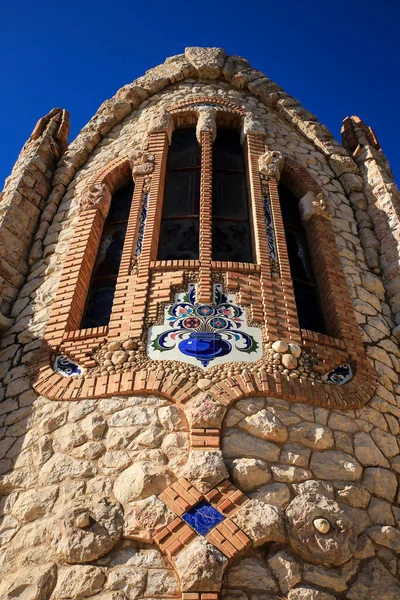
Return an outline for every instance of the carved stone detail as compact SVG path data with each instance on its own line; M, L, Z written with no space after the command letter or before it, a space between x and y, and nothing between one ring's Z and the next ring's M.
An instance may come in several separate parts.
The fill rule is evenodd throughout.
M277 151L273 151L267 150L263 155L259 157L259 169L262 174L268 177L275 178L278 182L283 168L284 161L284 157L281 152Z
M310 191L301 198L299 202L299 206L301 217L303 221L307 221L314 215L322 216L327 219L331 219L331 215L329 212L327 207L326 202L322 193L315 194L315 193Z
M354 532L351 519L339 506L336 502L324 496L317 494L304 494L296 497L289 505L286 510L286 523L289 542L293 550L306 560L313 563L338 566L348 561L355 553L357 538Z
M84 210L95 208L99 208L105 217L106 216L111 198L111 193L106 184L104 183L95 183L89 187L88 193L84 197L80 207Z
M54 520L57 525L51 528L51 542L55 552L67 562L72 564L90 562L108 553L115 545L122 535L123 523L123 515L121 505L106 498L93 496L75 499L67 506L67 510L63 509L60 513L56 514Z
M217 129L215 117L215 110L209 107L205 107L198 108L198 118L196 130L196 134L199 144L201 144L201 132L206 131L211 133L213 141L216 139Z
M266 134L265 128L263 123L254 117L254 115L247 113L242 120L241 137L241 141L242 145L243 145L248 134L260 135L264 137Z
M148 129L148 134L164 131L166 131L170 142L171 138L173 129L173 121L169 112L163 109L152 116Z
M155 157L154 155L146 151L140 150L136 150L130 157L131 166L133 175L149 175L154 171Z

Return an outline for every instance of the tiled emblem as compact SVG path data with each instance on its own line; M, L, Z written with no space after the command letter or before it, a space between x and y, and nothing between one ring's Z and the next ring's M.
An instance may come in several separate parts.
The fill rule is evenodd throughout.
M78 364L74 361L66 356L61 355L56 357L54 364L54 370L61 375L65 377L79 376L84 374L85 369Z
M182 519L187 523L198 533L204 536L213 528L225 518L222 514L206 501L203 500L182 515Z
M346 383L352 379L353 375L352 370L350 364L345 363L332 370L324 376L324 381L331 384L338 385L342 385Z
M230 361L240 361L253 362L259 360L262 356L261 331L255 327L248 327L244 308L237 305L233 294L225 294L221 284L213 284L213 296L214 302L209 304L199 304L196 299L196 288L195 284L189 284L188 292L176 295L175 303L166 306L163 325L150 327L149 333L148 354L154 360L161 360L166 359L184 361L204 368Z

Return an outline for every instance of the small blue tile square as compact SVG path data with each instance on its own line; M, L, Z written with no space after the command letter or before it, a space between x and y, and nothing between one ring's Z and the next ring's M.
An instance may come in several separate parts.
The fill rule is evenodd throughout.
M222 514L207 502L204 500L182 515L182 517L198 534L205 536L208 532L225 518Z

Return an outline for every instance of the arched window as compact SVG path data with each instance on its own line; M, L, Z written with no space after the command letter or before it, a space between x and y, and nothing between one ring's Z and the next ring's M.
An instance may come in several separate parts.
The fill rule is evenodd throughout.
M201 149L196 137L196 131L194 127L175 130L172 136L172 140L168 155L163 207L158 252L158 260L170 260L199 259L199 222L200 198Z
M289 260L300 327L309 330L322 333L326 332L319 301L318 294L305 232L302 223L297 199L285 185L280 183L278 187L280 203L284 226Z
M218 128L216 139L213 146L213 188L212 211L212 256L213 260L248 262L253 261L249 216L249 207L247 195L247 187L244 158L239 133L234 130Z
M103 326L109 323L120 264L134 188L134 184L131 182L125 185L113 195L100 242L88 294L86 307L82 321L82 328L91 328Z

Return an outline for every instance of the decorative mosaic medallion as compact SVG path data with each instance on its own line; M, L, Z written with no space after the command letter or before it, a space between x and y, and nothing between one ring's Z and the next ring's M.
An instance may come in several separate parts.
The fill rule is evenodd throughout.
M235 304L234 294L224 294L222 284L214 284L213 289L214 302L210 304L199 304L196 300L196 288L195 284L189 284L187 293L176 295L174 304L166 305L164 325L151 327L149 331L148 355L154 360L161 360L165 359L182 361L206 368L210 363L214 365L230 361L242 361L251 362L259 360L262 356L261 331L255 327L247 327L245 312L243 308Z
M353 375L352 370L350 364L345 363L332 370L324 376L324 381L331 384L338 385L342 385L346 383L352 379Z
M54 370L61 375L65 377L77 376L84 375L85 369L79 365L74 361L66 356L62 355L56 357L54 364Z

